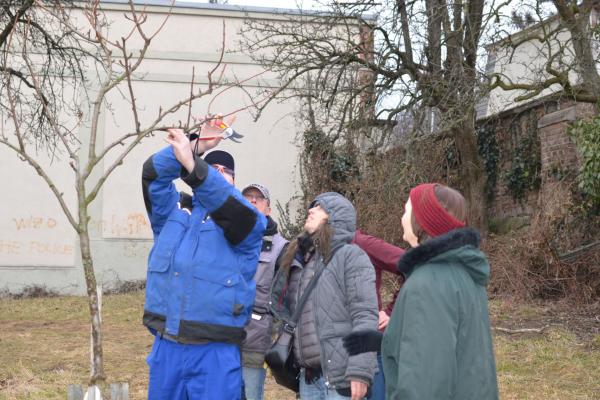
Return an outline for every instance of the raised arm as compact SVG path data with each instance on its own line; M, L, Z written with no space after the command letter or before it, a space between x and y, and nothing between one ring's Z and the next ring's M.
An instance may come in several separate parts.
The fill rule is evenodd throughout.
M399 247L393 245L379 238L367 234L357 229L353 242L366 252L375 268L397 274L397 264L400 257L404 254L405 250Z
M356 230L353 242L366 252L371 262L376 270L376 280L377 296L379 307L382 310L389 316L391 314L398 292L395 293L391 302L385 307L382 305L380 289L381 285L381 275L382 271L387 271L402 276L398 273L397 266L399 259L404 255L405 250L399 247L393 245L379 238L370 235L360 230Z
M176 156L185 169L182 175L182 180L191 187L198 202L209 212L215 223L221 227L228 242L242 253L254 254L259 249L266 223L266 218L255 209L241 194L234 186L227 182L217 170L209 166L204 160L199 157L194 158L193 153L189 151L189 140L180 129L171 129L167 141L172 144Z
M210 167L204 160L197 158L193 170L182 179L193 189L196 199L207 209L216 224L221 227L227 240L242 251L254 251L261 243L264 230L266 226L266 218L255 209L241 194L237 189L226 181L218 171Z
M155 238L159 235L161 230L165 223L169 214L176 206L179 196L173 181L179 177L181 172L181 164L176 158L172 147L170 146L154 154L145 161L142 172L142 188L145 205L147 212Z

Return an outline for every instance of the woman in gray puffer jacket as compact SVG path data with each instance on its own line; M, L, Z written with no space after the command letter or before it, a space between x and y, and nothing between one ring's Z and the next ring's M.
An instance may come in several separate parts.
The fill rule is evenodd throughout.
M355 234L356 214L354 207L346 198L337 193L327 192L316 197L309 209L303 234L291 242L280 264L285 271L299 261L303 268L293 268L287 295L292 311L312 278L319 270L323 270L301 313L294 336L294 352L296 361L301 368L300 381L300 398L304 400L363 399L376 371L376 353L365 353L350 357L342 345L342 338L349 333L366 329L377 329L378 317L378 306L376 294L374 269L366 253L357 246L350 243Z

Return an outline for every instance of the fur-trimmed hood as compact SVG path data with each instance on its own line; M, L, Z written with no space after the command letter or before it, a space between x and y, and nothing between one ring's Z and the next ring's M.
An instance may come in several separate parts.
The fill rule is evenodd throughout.
M480 238L480 234L475 230L471 228L459 228L451 231L443 235L430 239L423 244L409 250L405 254L398 262L398 269L407 279L414 270L414 269L426 263L453 263L463 266L467 271L475 283L485 287L489 279L490 268L485 255L479 250Z

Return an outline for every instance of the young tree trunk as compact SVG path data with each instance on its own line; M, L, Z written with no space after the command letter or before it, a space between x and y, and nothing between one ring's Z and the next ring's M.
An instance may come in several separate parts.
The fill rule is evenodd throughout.
M100 317L96 278L95 276L92 257L89 237L87 205L84 198L84 203L80 203L79 212L79 236L80 248L86 283L88 298L88 303L91 321L92 339L92 361L89 385L101 385L105 379L103 364L102 333L101 319Z

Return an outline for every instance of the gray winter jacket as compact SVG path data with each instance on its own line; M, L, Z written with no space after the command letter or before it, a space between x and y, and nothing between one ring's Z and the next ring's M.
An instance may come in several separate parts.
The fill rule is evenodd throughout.
M254 279L256 283L256 292L255 299L250 319L245 328L246 337L242 345L242 358L243 366L261 368L264 363L264 355L267 349L271 346L272 340L272 322L273 318L270 312L269 305L269 294L275 271L275 265L277 260L287 241L277 232L277 223L269 217L267 219L267 228L263 237L263 242L258 264Z
M329 215L328 222L334 230L330 246L335 252L319 278L307 304L313 313L314 329L305 329L299 324L296 331L295 345L302 349L295 349L302 365L304 357L311 358L317 354L309 354L304 350L316 347L324 378L328 387L333 389L349 387L351 379L370 383L376 370L376 353L365 353L349 357L342 344L342 338L350 332L369 329L376 330L378 319L378 305L375 284L375 274L374 269L366 253L357 246L350 243L355 233L356 221L356 211L348 200L338 193L329 192L318 195L315 200ZM323 266L323 260L318 251L308 263L314 262L315 271ZM302 294L297 290L296 299L295 304ZM303 315L300 321L307 317Z

